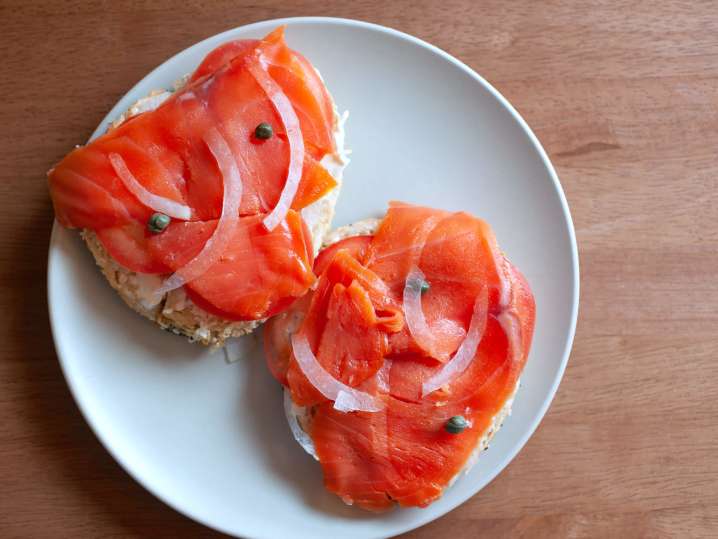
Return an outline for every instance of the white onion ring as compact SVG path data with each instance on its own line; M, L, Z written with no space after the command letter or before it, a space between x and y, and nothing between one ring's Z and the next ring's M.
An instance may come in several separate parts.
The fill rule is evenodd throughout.
M408 253L412 253L416 248L414 244L380 254L372 253L372 257L369 263L374 263L387 258L402 255ZM433 246L455 239L471 235L472 231L461 232L450 236L448 235L431 241L427 241L422 245L422 250L426 247Z
M508 354L510 361L510 368L513 370L522 353L522 332L516 309L513 293L513 289L508 278L505 258L499 251L495 239L489 243L491 252L499 281L499 314L495 316L507 338L508 344Z
M428 238L431 233L443 217L433 215L424 220L414 233L414 237L409 248L410 252L409 257L412 265L407 275L403 292L402 307L409 332L420 348L443 363L449 360L449 352L439 352L439 338L452 330L459 332L464 336L463 329L456 326L452 327L441 323L436 328L430 328L425 318L422 307L421 283L425 282L425 276L418 266L420 260Z
M284 409L288 424L295 439L307 453L314 457L315 460L319 460L315 448L314 443L309 434L305 432L299 423L298 415L302 413L302 409L294 405L292 400L290 391L285 389L284 392Z
M180 102L196 99L196 96L192 90L187 90L189 91L184 92L177 97L177 101Z
M128 168L126 163L121 155L113 152L108 154L108 158L113 169L124 185L142 204L156 212L160 212L176 219L183 220L189 220L192 216L192 211L190 207L183 204L161 196L154 194L149 191L139 182Z
M440 350L439 340L451 333L460 338L465 336L463 329L449 320L439 320L435 327L430 327L426 320L423 310L422 303L421 283L425 281L425 277L422 271L414 265L407 275L403 292L403 311L408 330L420 348L436 359L444 363L449 360L450 352Z
M375 376L376 376L377 387L382 391L388 393L390 390L390 374L392 363L392 359L384 359L384 362L381 367L377 372Z
M508 353L512 367L518 360L522 352L521 333L521 328L514 309L503 310L496 318L504 332L508 341Z
M507 279L504 256L499 251L494 238L489 241L490 251L492 256L499 282L499 307L501 311L508 307L511 301L510 295L511 289Z
M294 334L291 338L293 353L302 372L311 384L326 398L334 401L334 408L343 412L359 411L372 412L378 412L384 408L384 403L371 394L360 391L344 384L329 374L321 365L312 351L305 334Z
M405 319L409 332L419 346L433 357L436 353L434 351L436 347L437 341L436 337L429 326L424 315L422 305L421 283L425 282L425 276L421 270L417 267L413 266L407 275L403 292L403 309ZM441 361L447 361L448 357L442 358L435 358Z
M203 139L216 160L223 179L223 203L221 216L212 235L207 241L200 252L184 266L179 269L166 280L158 290L156 294L160 296L189 282L203 275L210 267L216 263L227 248L234 235L239 219L239 210L242 196L243 186L241 177L237 163L232 151L227 142L216 128L211 128L204 134Z
M268 215L264 218L263 222L266 228L271 231L284 220L296 194L302 175L304 160L304 143L299 120L290 100L284 93L279 85L272 79L267 70L267 63L265 58L259 53L258 62L251 62L248 69L273 104L281 120L287 136L289 147L289 164L287 178L277 203Z
M506 259L498 250L495 240L490 243L491 251L500 284L499 289L499 313L495 318L499 323L507 338L508 342L508 354L511 361L512 369L522 353L521 330L512 293L513 289L507 276Z
M475 300L473 311L467 335L452 358L435 374L422 384L422 398L452 381L466 370L473 360L484 333L488 316L488 295L487 290L485 286Z

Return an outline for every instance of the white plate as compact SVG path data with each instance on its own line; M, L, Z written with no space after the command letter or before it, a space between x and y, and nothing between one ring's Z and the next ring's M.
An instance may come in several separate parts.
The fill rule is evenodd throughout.
M339 107L351 111L347 129L348 146L354 150L335 220L337 226L386 211L388 200L397 199L453 210L468 210L492 223L502 248L527 277L537 298L537 323L533 345L512 415L473 469L427 509L400 510L377 515L346 506L323 489L320 467L294 442L285 423L280 388L267 372L259 348L252 357L228 366L220 353L213 353L160 330L128 309L106 284L75 232L54 226L49 255L48 296L56 348L70 388L89 424L116 460L151 492L179 511L213 528L244 537L346 538L385 537L404 532L431 521L468 499L495 477L521 449L545 413L565 369L574 332L578 302L578 262L574 232L565 198L552 166L531 130L502 96L473 71L443 51L401 32L357 21L323 18L300 18L261 22L229 31L190 47L154 70L121 99L92 136L104 131L108 123L137 99L191 71L211 48L232 38L261 37L279 24L288 24L287 42L308 57L320 70Z

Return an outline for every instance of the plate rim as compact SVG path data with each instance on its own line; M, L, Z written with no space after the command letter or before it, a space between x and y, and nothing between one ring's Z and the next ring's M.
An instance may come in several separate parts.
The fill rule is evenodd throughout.
M577 241L573 221L566 197L557 174L545 150L527 123L509 101L492 85L469 66L442 49L415 36L390 27L358 19L317 16L301 16L262 20L231 28L197 41L163 61L143 77L124 94L101 121L87 141L92 140L104 131L108 122L136 88L155 76L161 68L209 41L231 35L239 30L249 30L269 26L316 23L363 28L397 37L430 51L462 70L490 93L511 115L527 136L549 174L555 192L559 200L570 245L571 271L573 275L571 286L572 297L569 326L558 371L545 398L529 427L489 474L484 484L447 506L445 511L437 515L421 516L392 533L405 533L425 525L449 513L477 494L498 476L523 448L543 420L563 378L572 348L577 324L580 295L580 272ZM132 479L162 502L179 513L211 529L236 537L239 531L226 528L210 521L193 511L190 504L183 505L157 489L129 464L118 449L105 439L93 419L90 408L69 371L69 360L63 359L71 355L58 337L60 322L57 315L58 307L53 305L54 289L51 276L57 260L56 252L59 224L54 220L48 250L48 262L46 282L49 319L54 346L63 375L81 414L95 436L116 462ZM268 535L248 534L243 536L258 539L269 539ZM382 539L388 535L373 536Z

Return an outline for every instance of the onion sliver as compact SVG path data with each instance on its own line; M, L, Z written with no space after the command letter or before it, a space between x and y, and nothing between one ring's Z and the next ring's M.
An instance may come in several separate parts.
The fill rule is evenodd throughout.
M313 441L309 435L303 429L299 423L298 414L301 414L301 408L295 406L291 398L290 390L284 390L284 411L291 431L295 439L302 447L306 451L316 459L314 460L319 460L315 448Z
M112 167L126 188L144 205L156 212L160 212L176 219L183 220L189 220L192 216L192 211L190 207L180 203L152 193L145 188L136 178L129 169L126 163L120 154L114 153L110 153L108 157Z
M439 360L443 363L449 359L449 351L441 352L439 344L442 336L441 328L430 328L425 318L422 307L421 292L422 285L425 281L425 276L418 266L429 235L442 219L438 216L434 215L428 218L417 228L410 246L410 252L408 256L412 264L406 278L402 299L404 315L409 332L419 346L431 356Z
M390 373L392 365L392 360L385 358L381 368L377 371L376 376L377 386L381 391L389 393L390 389Z
M441 341L448 337L460 338L464 336L463 328L455 324L450 324L439 322L434 327L430 327L423 312L421 286L425 279L423 272L417 267L413 266L407 275L403 293L403 308L404 316L409 332L420 348L432 357L444 363L448 362L450 355L450 350L441 350Z
M499 282L499 308L502 310L506 309L509 305L511 300L511 287L506 274L505 259L498 249L495 238L491 238L489 241L490 250Z
M512 368L519 359L522 353L521 332L521 328L514 309L508 309L501 312L496 318L504 332L507 338L508 344L508 354Z
M287 178L277 204L263 220L265 226L270 232L281 222L285 219L294 199L301 179L304 161L304 143L299 120L290 100L284 93L281 88L272 78L267 71L266 60L260 54L257 62L251 62L248 69L271 101L279 115L287 136L289 147L289 164Z
M378 412L384 408L384 402L370 394L355 389L342 383L329 374L321 365L312 351L305 334L294 334L291 339L294 356L302 372L313 386L326 398L334 401L334 408L343 412L359 411L372 412Z
M162 295L172 290L180 287L203 275L211 266L215 264L226 250L235 233L239 218L239 211L243 188L240 172L234 155L226 140L216 128L211 128L204 134L203 139L216 160L223 179L223 203L221 216L212 235L207 241L200 252L191 260L167 279L157 291L157 295Z
M522 353L522 343L521 328L515 308L513 296L513 290L507 272L507 262L505 258L499 251L494 239L490 245L491 251L499 281L499 307L500 311L496 318L505 334L508 342L508 354L511 369L513 369Z
M454 355L439 371L422 384L422 398L452 381L464 372L474 359L485 330L488 316L488 289L484 287L474 303L473 311L466 337L463 341Z

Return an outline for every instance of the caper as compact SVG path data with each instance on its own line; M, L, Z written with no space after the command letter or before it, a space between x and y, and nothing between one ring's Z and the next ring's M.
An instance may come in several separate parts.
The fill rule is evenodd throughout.
M147 226L149 231L155 234L158 234L165 230L170 223L171 219L168 215L161 213L157 212L152 214L148 221Z
M259 124L255 129L254 134L257 139L265 140L271 138L273 134L273 128L269 123L263 122Z
M445 426L445 430L451 434L458 434L465 430L469 425L466 419L460 415L456 415L458 416L453 416L446 422Z

